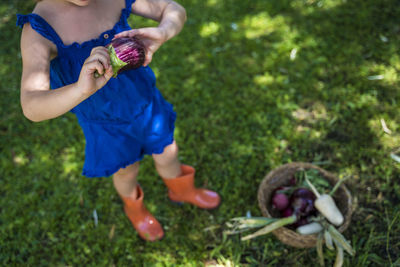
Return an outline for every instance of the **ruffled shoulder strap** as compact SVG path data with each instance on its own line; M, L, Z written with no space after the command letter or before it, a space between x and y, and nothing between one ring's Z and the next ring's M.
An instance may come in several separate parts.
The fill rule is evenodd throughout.
M126 4L126 8L130 10L131 10L131 8L132 4L137 0L125 0Z
M122 11L122 16L126 19L128 18L131 13L132 8L132 4L137 0L125 0L125 7Z
M51 41L57 45L57 46L62 44L62 40L61 39L56 32L46 20L45 20L40 16L36 14L32 13L32 14L25 15L17 14L17 21L16 25L22 28L24 24L28 23L29 22L32 28L37 32L47 39Z

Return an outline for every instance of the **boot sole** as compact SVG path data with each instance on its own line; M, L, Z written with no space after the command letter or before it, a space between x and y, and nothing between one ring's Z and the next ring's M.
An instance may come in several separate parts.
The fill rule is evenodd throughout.
M220 201L219 203L216 207L210 208L203 208L198 206L194 204L189 202L185 202L175 201L171 199L170 200L171 203L175 205L182 206L185 204L193 205L194 206L200 209L207 210L213 210L218 209L222 202L222 200L220 197Z

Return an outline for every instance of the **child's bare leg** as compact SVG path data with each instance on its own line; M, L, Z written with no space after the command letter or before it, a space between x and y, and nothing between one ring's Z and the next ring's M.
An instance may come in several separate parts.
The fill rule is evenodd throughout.
M124 197L130 197L134 199L136 199L137 195L137 190L133 190L137 188L137 177L139 170L139 162L136 162L124 168L122 168L116 172L113 176L113 180L114 186L116 190L119 194L120 195Z
M176 202L185 202L193 204L201 208L208 209L216 208L220 202L220 197L216 192L203 188L196 188L194 182L195 171L193 167L183 164L181 164L178 158L178 148L175 142L165 148L162 154L154 155L153 156L158 173L162 178L168 189L168 194L170 199Z
M144 194L141 188L137 183L136 179L139 169L139 162L130 165L125 168L121 168L118 172L114 174L113 179L114 185L117 191L120 195L124 203L124 211L141 238L150 241L160 240L164 235L162 227L153 215L148 211L143 202Z
M157 171L161 177L166 178L175 178L181 175L181 164L178 158L178 147L175 141L173 141L173 143L165 148L162 154L154 154L152 155L154 160Z

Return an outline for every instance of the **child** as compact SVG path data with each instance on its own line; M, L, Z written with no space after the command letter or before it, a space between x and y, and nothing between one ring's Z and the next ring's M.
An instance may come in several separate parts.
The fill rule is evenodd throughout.
M143 204L143 191L136 181L140 160L146 154L152 155L157 170L168 188L169 198L174 201L191 203L201 208L210 209L216 208L220 202L220 196L213 191L194 187L194 168L180 163L177 156L178 148L173 137L174 125L176 116L171 104L166 102L156 87L154 74L148 66L156 50L165 42L179 33L186 19L185 8L170 0L43 0L37 2L32 14L26 15L18 15L17 24L22 27L21 46L23 65L21 84L21 103L24 115L32 121L41 121L57 117L71 110L75 114L86 138L85 158L83 174L89 177L96 177L113 175L113 183L124 204L124 210L140 237L149 241L160 240L164 234L161 225L149 212ZM114 37L139 37L145 43L146 55L144 66L137 69L126 71L111 79L112 73L109 56L105 47ZM158 27L131 29L126 21L131 13L158 21ZM95 78L95 71L103 75Z

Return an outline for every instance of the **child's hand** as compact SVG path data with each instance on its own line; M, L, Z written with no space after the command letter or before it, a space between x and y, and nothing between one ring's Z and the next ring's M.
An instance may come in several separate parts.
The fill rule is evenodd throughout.
M93 94L98 90L104 86L112 76L113 74L112 68L110 63L110 59L107 48L103 47L97 47L93 48L89 57L85 61L82 67L79 78L77 83L78 87L82 92L85 95L89 96ZM95 77L95 71L101 75L99 77Z
M152 56L158 49L166 40L166 34L162 28L156 27L150 27L146 28L134 29L122 32L115 35L114 38L127 37L138 37L143 43L145 47L146 51L145 61L143 65L146 66L152 61Z

